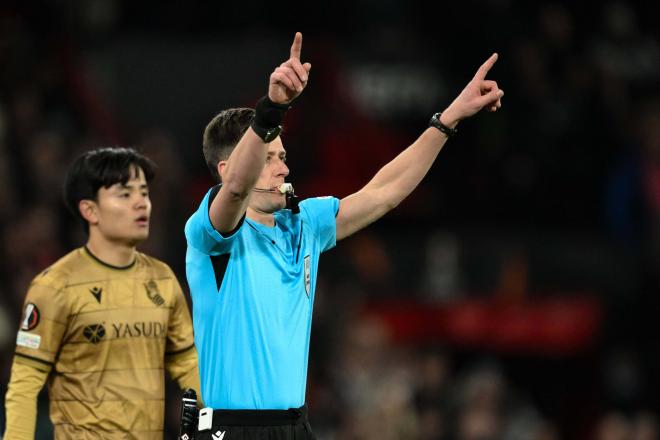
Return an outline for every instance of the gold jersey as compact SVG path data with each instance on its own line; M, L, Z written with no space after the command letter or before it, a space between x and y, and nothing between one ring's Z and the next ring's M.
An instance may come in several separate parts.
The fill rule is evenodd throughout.
M195 355L194 369L197 367L191 320L187 305L176 277L167 265L140 252L130 267L118 268L100 262L84 248L79 248L65 256L34 279L27 294L18 336L15 362L43 369L51 369L48 381L50 412L56 438L117 438L162 439L164 420L164 369L169 358L188 357L186 368L190 370L190 351Z

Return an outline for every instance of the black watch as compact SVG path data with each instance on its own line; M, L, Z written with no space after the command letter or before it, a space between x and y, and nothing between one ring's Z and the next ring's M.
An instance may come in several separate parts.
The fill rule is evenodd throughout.
M269 143L275 140L280 134L282 130L282 124L275 127L270 128L266 128L258 126L254 121L251 125L251 127L256 134L266 143Z
M429 122L429 126L437 129L443 133L449 138L457 134L458 130L455 128L451 128L445 125L440 121L440 117L442 113L439 112L434 114L431 118Z

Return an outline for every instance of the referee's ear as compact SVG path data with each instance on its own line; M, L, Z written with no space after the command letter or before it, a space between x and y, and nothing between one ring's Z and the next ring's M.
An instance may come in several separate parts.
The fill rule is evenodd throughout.
M94 225L98 224L97 206L95 202L91 200L85 200L87 199L79 201L78 207L81 217L90 225Z
M226 169L227 162L226 160L222 160L218 162L217 167L218 175L220 176L220 180L221 182L224 180L223 177L224 170Z

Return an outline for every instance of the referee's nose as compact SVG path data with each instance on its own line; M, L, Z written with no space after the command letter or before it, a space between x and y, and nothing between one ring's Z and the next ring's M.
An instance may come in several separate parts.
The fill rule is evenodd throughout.
M288 176L290 171L284 160L280 159L277 160L279 160L277 170L277 177L286 177Z

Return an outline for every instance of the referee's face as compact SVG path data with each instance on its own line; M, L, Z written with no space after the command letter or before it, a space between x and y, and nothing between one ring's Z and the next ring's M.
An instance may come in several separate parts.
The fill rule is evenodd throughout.
M131 172L133 176L126 184L117 183L108 188L101 187L98 192L96 207L96 226L98 231L107 242L134 246L148 238L151 207L147 183L143 171L139 168L135 168L135 172Z
M250 205L255 210L266 213L271 213L283 209L286 205L286 200L285 195L279 192L278 187L285 182L286 177L289 175L289 170L286 164L286 153L281 138L278 137L268 145L268 151L266 161L255 187L257 188L270 189L272 192L260 192L251 194Z

